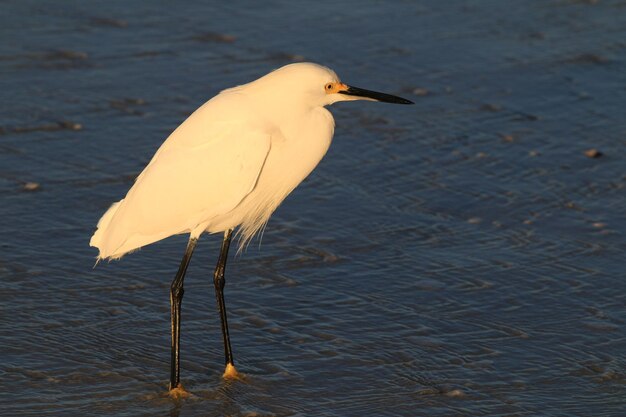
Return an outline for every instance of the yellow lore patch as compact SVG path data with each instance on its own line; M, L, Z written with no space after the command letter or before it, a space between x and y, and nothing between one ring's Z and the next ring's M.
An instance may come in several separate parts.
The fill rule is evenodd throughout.
M332 94L347 90L348 86L347 85L340 82L330 82L326 84L325 83L324 89L327 95L328 94Z

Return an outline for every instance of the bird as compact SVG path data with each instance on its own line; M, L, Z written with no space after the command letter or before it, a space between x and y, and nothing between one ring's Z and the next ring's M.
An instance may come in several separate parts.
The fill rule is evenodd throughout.
M328 150L334 134L335 121L325 106L344 101L365 100L401 104L414 104L409 100L397 96L359 88L343 83L334 71L319 64L304 62L290 64L274 70L252 82L223 90L196 110L174 130L162 144L122 200L115 203L101 216L89 245L99 250L97 261L118 259L129 253L173 235L189 234L186 250L170 287L171 329L170 393L185 392L180 381L180 326L185 274L200 235L206 233L223 233L221 248L213 276L218 311L220 318L225 357L224 378L237 378L229 334L224 296L226 262L232 238L239 238L239 250L264 228L272 214L282 202L316 167Z

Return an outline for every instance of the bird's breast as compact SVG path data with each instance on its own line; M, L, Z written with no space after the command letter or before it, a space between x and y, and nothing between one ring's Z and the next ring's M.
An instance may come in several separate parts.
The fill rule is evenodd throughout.
M222 221L217 220L210 229L222 230L240 225L243 242L247 241L262 228L274 211L282 202L313 170L321 160L327 151L331 143L334 130L334 121L331 114L324 107L312 111L304 117L300 116L280 125L276 132L272 137L270 150L254 188L238 206Z
M320 107L312 110L304 117L294 118L293 122L287 123L280 127L281 132L276 141L272 140L272 148L269 155L267 167L269 171L276 171L284 176L284 181L296 186L309 175L325 155L331 143L334 131L334 121L331 114L324 108ZM275 158L276 162L271 162Z

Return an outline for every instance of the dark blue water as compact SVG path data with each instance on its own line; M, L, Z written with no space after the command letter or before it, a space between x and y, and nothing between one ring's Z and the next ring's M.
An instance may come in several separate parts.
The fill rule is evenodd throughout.
M285 416L626 416L626 282L624 270L626 191L626 4L622 1L332 2L231 2L221 6L189 2L65 2L3 1L0 17L0 414L10 416L76 415ZM251 80L277 67L301 59L332 66L347 83L406 96L417 103L411 107L349 102L332 107L338 123L333 147L313 175L286 200L269 223L260 250L256 242L229 264L226 293L235 359L244 381L222 382L223 354L211 276L221 238L208 235L201 240L187 276L182 329L182 381L193 397L177 402L166 396L169 367L169 285L184 250L186 236L173 237L115 262L92 269L97 251L87 245L97 221L109 204L121 198L166 136L197 107L221 89ZM596 159L584 155L591 148L603 153Z

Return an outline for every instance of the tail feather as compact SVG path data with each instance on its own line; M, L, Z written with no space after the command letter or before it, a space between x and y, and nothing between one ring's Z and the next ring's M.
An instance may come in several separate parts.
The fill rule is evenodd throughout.
M179 230L163 230L158 233L144 234L136 230L130 230L132 229L125 214L127 215L125 199L113 204L107 211L106 211L97 224L97 229L90 241L90 246L95 247L99 249L99 254L97 258L97 262L104 259L116 260L129 253L135 252L144 246L158 241L175 234L193 232L186 228ZM202 228L197 231L196 237L205 229Z
M124 200L121 200L113 204L109 208L97 223L97 229L93 235L90 240L90 246L98 248L99 250L98 260L106 258L112 255L111 253L107 253L107 249L111 250L112 248L105 248L105 235L113 217L118 209L120 205Z

